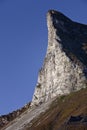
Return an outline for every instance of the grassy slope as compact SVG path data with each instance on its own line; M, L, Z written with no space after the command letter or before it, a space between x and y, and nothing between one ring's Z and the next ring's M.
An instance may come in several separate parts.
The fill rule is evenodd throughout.
M51 104L50 109L46 111L47 112L41 114L38 118L39 119L36 119L32 120L31 124L33 125L28 124L28 126L24 129L27 130L66 130L66 128L62 127L61 127L64 123L64 122L68 120L70 116L85 115L87 115L87 88L85 89L83 89L77 92L72 93L66 96L62 96L58 98ZM67 130L87 130L87 124L85 125L84 123L83 125L79 124L77 125L71 125L67 126ZM59 129L60 128L62 129Z

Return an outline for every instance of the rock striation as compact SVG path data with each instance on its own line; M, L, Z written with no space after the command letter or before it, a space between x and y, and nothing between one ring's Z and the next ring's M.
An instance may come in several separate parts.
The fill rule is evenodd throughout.
M71 92L79 90L82 88L83 88L87 87L87 25L85 25L78 23L74 22L61 13L54 10L50 10L47 14L47 18L48 36L48 44L47 51L42 68L40 69L37 83L33 97L31 105L38 105L49 100L54 97L67 94Z

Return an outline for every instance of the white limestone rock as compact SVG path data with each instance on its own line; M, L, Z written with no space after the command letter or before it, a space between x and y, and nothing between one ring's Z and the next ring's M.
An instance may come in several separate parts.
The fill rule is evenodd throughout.
M48 44L46 56L42 67L40 71L39 72L38 80L33 97L31 105L38 105L49 100L54 97L60 95L67 94L71 92L79 90L82 88L83 88L87 87L87 54L85 50L83 47L84 43L85 43L87 47L87 25L83 25L72 21L68 18L59 12L53 10L49 10L47 14L47 18L48 34Z

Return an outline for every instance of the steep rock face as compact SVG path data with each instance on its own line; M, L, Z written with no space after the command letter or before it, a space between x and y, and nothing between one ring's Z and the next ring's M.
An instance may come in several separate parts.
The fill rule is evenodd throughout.
M31 105L37 105L47 101L56 96L71 93L69 92L80 90L81 88L85 88L87 85L87 25L80 24L72 21L68 18L59 12L52 10L51 10L47 13L47 17L48 35L48 46L46 55L43 66L39 72L38 80L33 97Z

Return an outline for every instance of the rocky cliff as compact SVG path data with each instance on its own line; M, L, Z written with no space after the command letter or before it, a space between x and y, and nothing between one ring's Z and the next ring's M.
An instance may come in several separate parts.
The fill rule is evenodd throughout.
M1 116L0 119L0 130L67 130L86 130L87 128L87 25L85 25L78 23L74 22L59 12L53 10L49 10L47 14L48 37L48 44L47 51L43 65L39 73L37 84L35 90L31 104L30 103L26 105L22 108L7 115ZM81 89L84 88L86 89ZM79 90L81 91L76 91Z
M87 87L87 25L85 25L78 23L74 22L65 16L61 13L53 10L49 10L47 14L47 18L48 36L48 46L46 56L42 67L40 71L39 72L38 80L33 97L32 104L30 105L38 105L49 100L54 97L58 96L59 95L67 94L71 92L79 90L82 88L83 88Z

